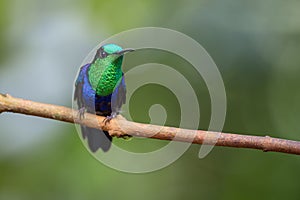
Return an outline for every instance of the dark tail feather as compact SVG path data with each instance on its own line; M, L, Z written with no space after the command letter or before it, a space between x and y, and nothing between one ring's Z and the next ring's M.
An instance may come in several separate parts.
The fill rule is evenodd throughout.
M97 129L91 128L85 126L81 126L81 127L83 138L85 138L87 137L89 147L92 152L96 152L100 147L104 152L108 151L111 145L112 138L107 131L102 131Z

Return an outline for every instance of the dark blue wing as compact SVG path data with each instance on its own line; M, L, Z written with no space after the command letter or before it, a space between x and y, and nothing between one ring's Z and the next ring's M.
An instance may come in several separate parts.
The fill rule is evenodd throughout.
M75 101L77 101L78 109L85 107L84 102L83 85L84 87L85 81L86 71L90 64L87 64L80 68L80 71L75 83L74 100Z
M79 109L84 108L90 113L97 113L97 106L95 111L95 107L96 99L98 99L88 80L88 74L87 72L90 65L90 64L84 65L86 66L81 67L79 74L76 80L75 85L74 100L78 102L77 103ZM84 139L87 137L89 147L92 152L96 152L100 147L104 152L108 151L111 145L112 138L107 131L102 131L97 129L91 128L85 126L81 126L81 129L82 135ZM104 100L106 100L110 102L111 97Z

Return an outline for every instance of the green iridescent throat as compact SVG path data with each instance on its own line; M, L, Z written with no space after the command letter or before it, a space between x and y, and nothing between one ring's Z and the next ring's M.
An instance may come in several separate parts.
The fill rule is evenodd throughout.
M89 80L92 87L96 92L96 94L102 96L106 96L112 94L114 90L120 83L122 76L122 70L121 68L122 64L123 56L120 56L116 58L115 56L109 56L101 60L100 58L99 58L94 61L91 65L89 69L88 74Z

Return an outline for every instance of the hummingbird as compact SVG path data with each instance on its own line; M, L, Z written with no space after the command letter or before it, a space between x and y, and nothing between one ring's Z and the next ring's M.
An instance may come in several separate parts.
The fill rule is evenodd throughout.
M126 88L124 74L122 70L122 66L124 54L135 50L133 49L125 49L115 44L105 44L98 49L91 63L86 64L81 67L77 78L75 82L75 86L74 99L78 105L79 113L79 117L83 119L85 111L86 112L101 116L105 116L105 123L109 122L109 121L120 113L121 107L126 102ZM105 152L109 150L112 140L112 138L107 131L103 131L81 125L81 130L83 138L87 138L89 148L92 152L96 152L100 148Z

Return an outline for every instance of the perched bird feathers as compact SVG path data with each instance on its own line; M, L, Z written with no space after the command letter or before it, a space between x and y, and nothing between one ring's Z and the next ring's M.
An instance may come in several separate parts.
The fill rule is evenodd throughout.
M86 112L106 117L107 121L119 114L121 107L126 101L126 88L124 76L122 69L122 65L124 54L134 50L132 49L123 49L119 46L115 44L107 44L102 46L98 49L92 62L81 67L77 78L75 84L74 100L76 101L79 109L79 113L81 117L84 117L84 112ZM100 147L104 152L108 151L111 145L112 138L107 131L101 131L97 129L81 126L82 135L84 139L87 138L89 147L92 152L96 152Z

